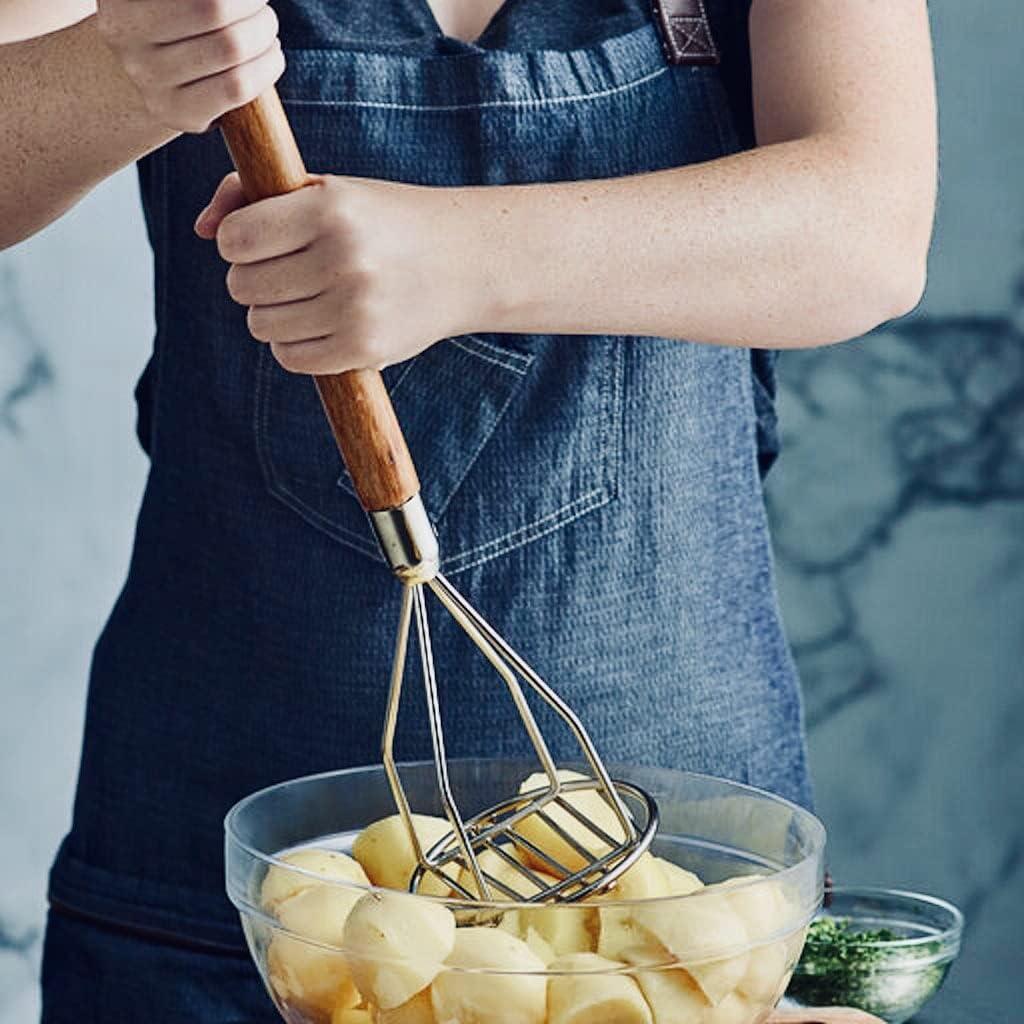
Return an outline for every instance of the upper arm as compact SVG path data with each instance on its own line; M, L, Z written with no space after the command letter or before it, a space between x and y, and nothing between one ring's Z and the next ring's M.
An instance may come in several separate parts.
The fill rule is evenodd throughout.
M935 109L932 54L926 0L753 0L750 27L755 111L758 140L762 145L824 132L855 133L891 145L909 137L913 144L928 145L934 136Z
M865 202L872 203L890 225L905 224L927 249L934 214L937 167L936 99L927 0L753 0L750 25L755 123L758 143L762 145L813 137L827 137L830 153L849 170L849 186L863 191Z
M95 0L0 0L0 44L34 37L69 26L92 14L96 8Z

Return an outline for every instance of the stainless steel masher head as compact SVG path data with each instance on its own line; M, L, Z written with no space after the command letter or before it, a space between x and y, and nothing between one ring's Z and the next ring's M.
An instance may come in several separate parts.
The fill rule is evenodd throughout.
M437 876L462 899L526 902L577 901L607 888L645 852L657 830L658 814L654 799L636 786L612 780L580 718L441 574L432 568L426 580L405 584L383 738L383 764L419 864L410 886L415 892L429 876ZM431 648L425 589L431 590L487 659L506 686L542 768L533 787L509 797L467 819L462 816L449 780L440 701ZM411 629L414 620L429 718L440 799L453 832L426 851L419 843L395 758L393 744ZM558 770L524 693L523 682L552 708L573 733L590 774L564 779ZM488 870L483 855L488 850L501 871ZM555 842L537 843L538 829Z
M647 850L658 826L656 802L638 787L612 780L578 716L441 574L437 539L420 497L418 477L380 373L369 369L314 378L322 404L362 505L370 519L386 561L404 586L383 741L383 764L418 862L411 889L436 874L465 901L572 902L607 888ZM447 758L425 597L428 590L436 596L502 678L538 758L544 782L465 819L448 778ZM441 804L453 831L428 850L421 848L394 756L393 743L412 623L415 622ZM249 201L292 192L310 180L276 91L272 89L257 100L221 118L221 127ZM555 711L574 736L588 772L568 780L560 776L524 693L523 683ZM486 869L488 852L504 866L500 876ZM535 837L538 823L556 842L539 844ZM545 866L541 872L526 864Z

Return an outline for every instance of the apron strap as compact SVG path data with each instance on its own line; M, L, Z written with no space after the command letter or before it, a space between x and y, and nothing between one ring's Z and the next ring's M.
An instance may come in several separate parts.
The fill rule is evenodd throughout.
M652 0L652 7L666 57L671 64L694 65L718 64L720 60L719 52L714 40L704 0Z

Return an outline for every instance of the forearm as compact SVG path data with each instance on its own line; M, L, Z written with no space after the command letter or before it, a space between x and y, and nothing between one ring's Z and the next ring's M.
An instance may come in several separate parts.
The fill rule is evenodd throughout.
M476 205L480 233L468 248L485 254L474 261L487 274L481 292L490 297L481 328L510 332L651 334L719 344L780 348L818 345L855 336L913 307L921 292L930 227L930 204L895 190L884 169L844 157L842 142L831 136L820 136L762 148L709 163L619 179L472 190L452 199Z
M172 138L175 133L157 124L146 110L137 91L97 33L94 16L72 27L37 38L0 46L0 195L0 250L16 243L51 223L106 177Z

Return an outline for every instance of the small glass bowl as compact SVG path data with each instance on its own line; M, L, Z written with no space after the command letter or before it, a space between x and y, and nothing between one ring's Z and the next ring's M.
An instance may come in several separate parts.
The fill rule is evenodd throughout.
M890 1024L899 1024L910 1019L937 993L960 949L964 915L951 903L932 896L884 888L836 886L826 891L825 906L815 920L829 919L847 924L848 936L839 935L838 939L817 938L813 925L787 991L787 1001L798 1006L847 1005L879 1016ZM857 933L883 931L891 933L892 938L856 941Z

